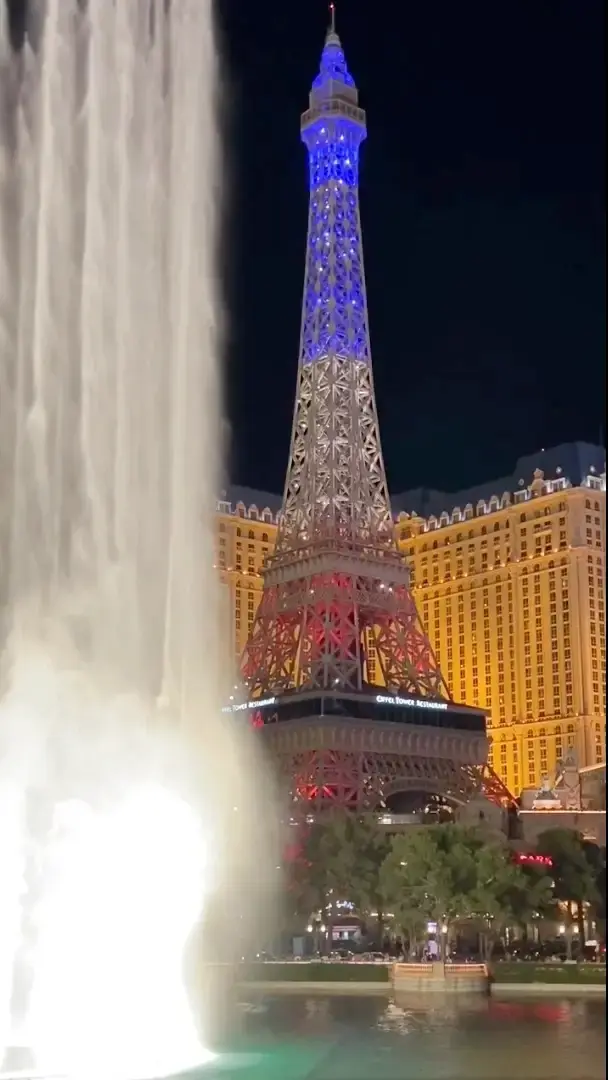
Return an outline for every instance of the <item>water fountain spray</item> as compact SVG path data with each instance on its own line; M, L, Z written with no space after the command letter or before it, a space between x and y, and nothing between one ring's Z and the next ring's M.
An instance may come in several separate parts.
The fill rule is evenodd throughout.
M261 786L246 733L232 728L221 711L231 668L219 631L221 602L214 564L213 516L221 464L221 334L217 252L221 194L217 101L218 75L211 0L47 1L31 5L31 32L15 52L0 6L0 244L0 866L0 1070L22 1069L84 1080L143 1080L175 1073L209 1060L204 1001L195 1007L184 973L184 953L211 902L226 909L244 884L260 879Z

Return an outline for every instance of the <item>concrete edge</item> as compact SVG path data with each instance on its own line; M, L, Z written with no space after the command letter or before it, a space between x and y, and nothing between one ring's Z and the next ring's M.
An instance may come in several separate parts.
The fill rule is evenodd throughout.
M376 995L392 996L398 992L408 993L405 987L395 990L391 983L288 981L256 981L239 983L239 988L245 991L276 993L302 993ZM570 995L606 997L606 984L558 983L539 982L531 983L494 983L490 984L489 991L495 996L514 994L535 996L552 995ZM480 989L476 988L470 992L481 993Z

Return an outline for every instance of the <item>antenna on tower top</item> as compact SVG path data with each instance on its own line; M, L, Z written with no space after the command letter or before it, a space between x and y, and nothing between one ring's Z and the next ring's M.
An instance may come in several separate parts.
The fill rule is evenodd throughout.
M331 2L329 5L330 20L329 31L330 33L334 34L336 33L335 14L336 16L335 7L335 3Z

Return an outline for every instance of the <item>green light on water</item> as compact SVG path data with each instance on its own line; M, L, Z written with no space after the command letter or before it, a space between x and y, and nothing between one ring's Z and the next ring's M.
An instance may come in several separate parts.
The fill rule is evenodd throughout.
M222 1054L211 1064L199 1070L177 1076L172 1080L308 1080L312 1080L313 1075L320 1062L327 1056L328 1048L320 1046L313 1047L287 1043L261 1047L243 1049L239 1052Z

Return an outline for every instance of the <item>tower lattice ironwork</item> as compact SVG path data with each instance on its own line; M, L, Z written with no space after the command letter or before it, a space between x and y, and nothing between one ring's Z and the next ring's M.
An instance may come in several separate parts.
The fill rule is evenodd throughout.
M352 806L381 804L389 786L452 789L460 800L478 788L487 750L484 725L458 744L422 738L430 708L447 709L451 698L410 592L408 568L397 547L381 448L372 369L360 218L358 182L360 147L366 135L366 118L332 21L300 130L308 153L310 192L304 290L296 398L286 481L275 552L265 565L263 594L243 657L242 672L252 700L289 699L291 723L272 724L270 719L287 719L286 713L259 718L284 769L292 773L296 789L316 799L332 798ZM364 721L360 699L374 700L391 694L407 706L417 705L421 734L390 731L395 725ZM292 706L295 697L301 703L295 721ZM339 707L327 704L340 696Z
M296 689L349 689L357 692L375 681L369 668L377 665L381 685L393 691L429 697L449 696L410 592L407 566L397 549L381 448L372 371L358 192L359 152L366 133L365 116L338 37L332 28L327 36L318 75L311 90L309 109L302 115L301 132L309 157L310 196L304 294L295 408L283 506L275 551L264 572L264 592L246 651L243 671L253 696Z

